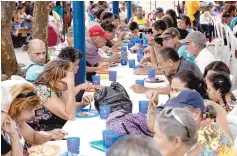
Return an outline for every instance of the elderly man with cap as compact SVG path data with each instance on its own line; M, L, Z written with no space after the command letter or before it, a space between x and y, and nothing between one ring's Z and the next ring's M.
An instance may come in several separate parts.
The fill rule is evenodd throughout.
M38 39L34 39L30 41L28 45L28 49L27 52L30 59L30 63L26 70L26 80L30 81L31 82L35 81L39 74L44 70L46 62L46 49L45 44L42 40Z
M192 56L196 57L195 61L194 61L197 66L198 66L202 73L204 73L204 71L207 65L216 60L212 53L207 50L206 45L206 38L204 34L198 31L194 31L194 32L189 33L185 39L181 40L180 39L180 43L182 43L186 45L187 54L188 56Z
M88 36L86 39L86 63L88 67L97 67L104 62L106 62L110 64L114 62L118 63L122 62L121 61L122 56L121 55L117 53L113 53L112 56L108 57L104 57L99 54L98 49L104 47L106 44L106 39L110 39L110 35L105 32L101 26L96 25L94 26L93 26L89 29ZM90 81L91 81L92 77L95 73L89 73L91 74L87 74L87 80Z

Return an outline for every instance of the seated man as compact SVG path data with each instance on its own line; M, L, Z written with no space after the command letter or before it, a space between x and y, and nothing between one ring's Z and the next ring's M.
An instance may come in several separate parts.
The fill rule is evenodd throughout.
M91 67L87 65L86 67L86 71L88 75L90 75L94 73L95 71L104 70L109 68L109 63L107 62L102 62L104 63L101 63L97 66ZM73 26L71 26L70 28L69 26L66 42L67 40L67 43L69 46L73 46L74 45L73 36L74 38L74 33ZM89 81L91 81L91 78L88 78L90 79L86 79Z
M30 41L28 45L28 49L27 52L29 56L31 61L26 70L26 80L30 81L31 82L35 81L38 76L44 69L46 62L46 49L45 44L42 40L38 39L34 39Z
M187 36L190 31L195 31L189 27L191 27L191 22L189 17L185 15L181 15L178 20L178 25L177 23L179 34L180 32L180 38L183 39Z
M167 47L165 47L155 52L158 54L156 55L157 65L160 70L163 71L164 74L167 78L170 83L172 79L175 74L180 71L184 70L193 71L196 76L200 78L202 78L202 74L200 70L195 63L192 62L188 60L186 60L182 57L180 58L177 52L173 48ZM170 87L160 88L152 89L154 88L149 88L136 84L137 85L133 85L132 88L135 92L145 93L150 90L155 90L157 93L162 94L169 94L170 90Z
M204 34L198 31L194 31L190 33L189 33L186 38L180 41L180 43L182 43L186 45L187 54L188 56L192 56L196 57L195 61L194 61L197 66L198 66L202 73L204 73L204 71L207 65L208 65L214 61L215 61L215 58L211 52L207 50L206 45L206 38Z
M132 19L129 20L129 24L133 22L139 23L138 24L140 29L142 29L149 26L149 22L147 18L143 16L143 8L141 6L137 6L136 11L136 16L130 18Z
M23 149L17 132L15 123L7 114L8 110L9 110L12 99L12 98L9 92L3 87L1 87L1 130L2 128L1 135L1 154L2 156L7 155L11 155L11 156L15 155L19 156L23 156Z
M91 27L89 30L89 34L87 38L86 39L86 62L87 66L92 67L99 67L97 66L104 62L113 63L113 62L120 63L121 61L121 54L115 53L112 54L112 56L108 57L99 56L101 55L98 53L98 49L104 47L106 43L106 39L109 39L109 34L104 31L102 27L96 25L96 26ZM96 74L94 73L88 73L87 76L87 80L90 81L92 80L92 75Z

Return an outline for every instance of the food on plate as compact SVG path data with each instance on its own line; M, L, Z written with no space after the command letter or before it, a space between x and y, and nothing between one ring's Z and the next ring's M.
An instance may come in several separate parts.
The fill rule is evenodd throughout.
M81 112L77 114L80 116L90 116L92 114L89 112Z
M32 146L32 147L28 149L29 155L30 156L56 156L60 151L60 147L55 145L40 145L36 146Z
M107 70L99 70L101 71L96 71L97 74L108 74L110 72Z

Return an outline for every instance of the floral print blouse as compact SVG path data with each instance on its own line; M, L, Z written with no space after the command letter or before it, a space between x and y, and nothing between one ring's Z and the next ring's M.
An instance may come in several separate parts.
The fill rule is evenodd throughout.
M203 146L212 150L216 153L217 156L236 156L236 152L234 148L232 140L231 140L225 132L216 124L210 121L206 120L203 121L202 120L199 126L198 137L199 144L200 142Z
M34 130L39 131L49 131L58 128L62 128L66 122L66 120L62 119L49 111L45 106L44 108L44 104L48 99L59 96L59 94L52 91L48 86L39 84L41 85L37 85L36 88L37 93L40 97L41 103L43 105L42 108L36 110L35 115L28 123Z

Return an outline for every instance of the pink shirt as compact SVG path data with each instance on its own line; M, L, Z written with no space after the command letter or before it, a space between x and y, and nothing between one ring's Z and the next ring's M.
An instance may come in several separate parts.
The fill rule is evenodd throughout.
M91 37L87 37L86 42L86 59L87 63L88 63L92 66L93 66L98 63L99 63L99 62L101 58L101 56L99 54L98 49L93 42Z

